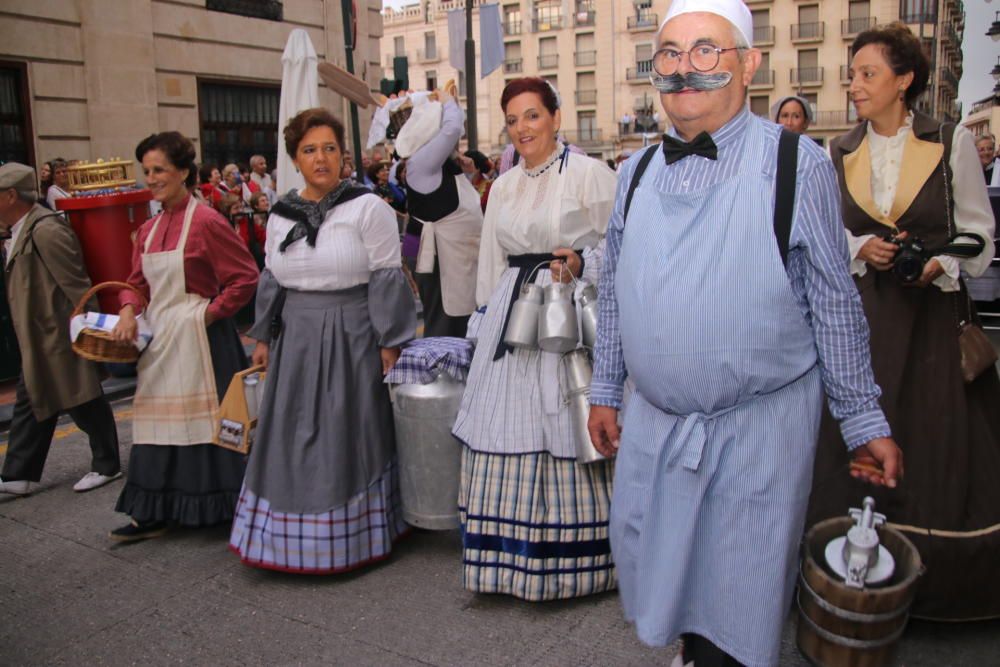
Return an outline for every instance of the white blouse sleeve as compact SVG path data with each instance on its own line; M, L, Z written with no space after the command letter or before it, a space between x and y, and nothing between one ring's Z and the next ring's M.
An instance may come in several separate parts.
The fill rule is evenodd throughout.
M952 143L952 149L949 163L952 173L952 201L956 232L975 234L983 238L986 244L983 250L977 257L966 259L945 256L937 257L945 273L934 281L935 285L945 292L957 291L960 270L973 277L980 276L990 264L995 252L993 240L995 223L973 137L965 127L956 125Z
M858 257L860 250L870 239L874 238L874 234L867 234L856 236L850 231L845 229L845 233L847 237L851 261L850 264L850 274L858 276L864 276L867 271L867 266L865 261Z
M596 285L599 278L604 252L604 238L614 204L617 185L617 174L601 162L596 161L589 167L585 180L585 187L583 193L584 205L591 229L603 238L595 245L584 249L584 270L581 278L586 282Z
M380 269L401 267L401 254L397 221L394 210L383 200L376 196L362 195L365 204L358 226L362 243L368 255L368 271L373 272Z
M491 295L506 267L506 255L497 238L497 228L502 212L505 195L503 191L503 179L498 179L491 188L481 234L476 289L476 304L481 307L488 303Z

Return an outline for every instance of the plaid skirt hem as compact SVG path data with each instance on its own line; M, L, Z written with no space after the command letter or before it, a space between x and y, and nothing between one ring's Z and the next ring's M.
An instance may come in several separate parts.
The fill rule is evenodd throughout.
M273 510L266 498L258 497L245 484L241 492L228 548L238 555L245 565L263 569L302 574L332 574L350 571L388 558L395 542L409 531L403 520L399 496L397 467L393 460L369 487L351 498L345 504L321 513L296 513Z
M487 594L505 594L529 601L541 601L573 598L614 590L618 584L607 531L613 473L613 461L584 465L543 452L519 455L500 455L475 451L467 447L463 451L460 503L463 549L463 583L466 590Z

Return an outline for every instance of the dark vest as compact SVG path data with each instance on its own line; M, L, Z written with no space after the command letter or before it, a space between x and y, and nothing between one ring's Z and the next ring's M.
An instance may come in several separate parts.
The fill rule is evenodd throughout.
M458 209L459 201L458 189L455 177L463 172L454 160L448 159L442 167L441 185L432 193L421 193L407 185L407 205L410 215L422 221L433 222L440 220Z
M920 140L943 144L944 150L940 163L936 165L911 204L896 222L898 228L922 239L929 245L936 246L944 244L948 237L947 211L951 212L951 228L954 229L954 199L946 206L946 195L950 198L952 194L952 174L949 162L954 125L950 124L945 125L919 112L914 112L913 133ZM838 176L842 198L842 214L846 228L856 236L871 234L881 237L890 232L890 228L874 219L858 205L846 185L844 162L844 157L858 149L866 135L867 123L861 123L850 132L831 141L831 156ZM905 163L901 168L901 177L907 167Z

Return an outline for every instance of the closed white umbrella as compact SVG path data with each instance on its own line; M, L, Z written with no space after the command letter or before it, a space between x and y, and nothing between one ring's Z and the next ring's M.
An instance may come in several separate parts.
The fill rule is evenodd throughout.
M319 106L317 64L317 54L306 31L302 29L295 29L290 32L282 58L283 69L279 113L277 164L277 173L279 196L294 188L300 191L305 186L301 173L297 173L293 163L284 146L283 131L288 121L301 111Z

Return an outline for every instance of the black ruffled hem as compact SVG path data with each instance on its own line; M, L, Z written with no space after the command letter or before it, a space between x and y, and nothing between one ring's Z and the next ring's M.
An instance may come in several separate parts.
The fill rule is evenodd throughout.
M116 511L127 514L139 523L167 521L190 527L201 527L214 525L232 520L239 497L239 491L221 491L197 495L188 494L178 491L150 491L131 483L126 483L116 503Z

